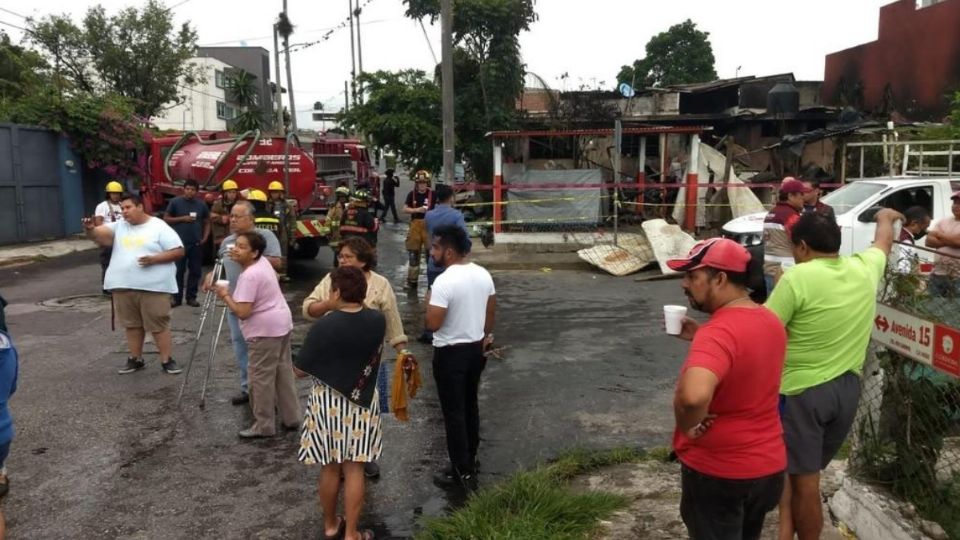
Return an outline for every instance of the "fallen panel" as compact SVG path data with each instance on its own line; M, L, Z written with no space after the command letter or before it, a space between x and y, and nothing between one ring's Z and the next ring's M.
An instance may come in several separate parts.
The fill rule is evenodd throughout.
M619 246L608 244L603 244L579 250L577 254L581 259L615 276L625 276L636 272L652 264L656 260L651 246L644 235L633 233L625 233L618 236Z
M661 219L643 221L642 227L651 246L657 262L663 274L673 274L678 273L666 267L666 260L674 258L680 258L686 255L696 243L696 239L682 230L679 225L672 225Z

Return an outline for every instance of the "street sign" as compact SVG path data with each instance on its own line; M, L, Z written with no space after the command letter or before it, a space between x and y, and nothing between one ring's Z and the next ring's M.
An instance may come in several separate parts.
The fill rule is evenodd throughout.
M924 364L929 365L949 374L960 377L960 330L932 322L898 310L885 304L878 303L871 336L873 341L905 356Z

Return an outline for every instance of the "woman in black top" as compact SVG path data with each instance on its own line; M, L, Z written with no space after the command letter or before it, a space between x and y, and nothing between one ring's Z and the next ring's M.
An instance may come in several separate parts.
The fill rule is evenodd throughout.
M353 267L342 266L332 271L330 300L337 307L312 325L295 361L298 376L313 376L313 385L304 421L298 457L304 464L322 464L318 489L324 516L324 537L351 540L366 540L374 537L371 530L358 531L357 526L364 496L364 463L378 459L382 450L381 423L376 381L386 324L382 313L363 307L367 283L362 271ZM345 517L335 515L342 471L344 479L344 497Z

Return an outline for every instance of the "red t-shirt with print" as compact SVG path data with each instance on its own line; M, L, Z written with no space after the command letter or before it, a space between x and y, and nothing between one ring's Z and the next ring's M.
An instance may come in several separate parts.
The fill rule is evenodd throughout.
M707 432L697 439L691 439L677 429L674 434L673 446L681 462L692 469L707 475L728 479L744 479L757 478L783 471L787 465L779 409L779 390L786 346L786 333L782 323L773 312L762 307L722 307L697 331L680 374L693 367L705 368L714 373L720 381L708 409L716 417Z

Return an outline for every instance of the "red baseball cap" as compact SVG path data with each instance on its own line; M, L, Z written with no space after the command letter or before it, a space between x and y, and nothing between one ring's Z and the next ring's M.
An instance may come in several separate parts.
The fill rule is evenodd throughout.
M689 271L705 267L732 272L746 272L751 258L750 254L745 247L735 241L724 238L713 238L698 242L684 258L667 260L667 266L674 271Z
M800 193L802 194L811 192L813 190L806 186L803 182L792 177L788 177L783 180L779 190L784 193Z
M951 196L951 200L956 200L960 199L960 191L955 191Z

